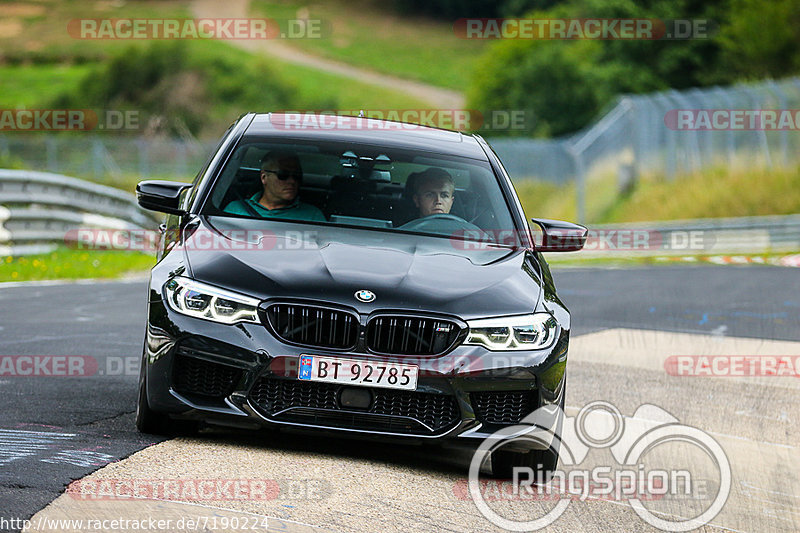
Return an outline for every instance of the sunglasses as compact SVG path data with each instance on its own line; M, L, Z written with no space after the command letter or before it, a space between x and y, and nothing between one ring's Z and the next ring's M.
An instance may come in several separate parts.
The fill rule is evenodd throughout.
M288 180L288 179L292 178L298 181L302 181L302 173L297 172L285 171L277 171L265 170L265 172L275 174L278 179L282 181Z

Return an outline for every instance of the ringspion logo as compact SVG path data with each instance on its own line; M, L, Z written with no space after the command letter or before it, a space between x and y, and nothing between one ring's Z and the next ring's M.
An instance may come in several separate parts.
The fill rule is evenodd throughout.
M613 405L605 401L594 401L584 406L575 417L568 417L556 406L543 406L527 416L517 425L501 429L482 441L471 461L467 486L462 482L453 486L456 498L471 498L482 515L496 526L511 531L535 531L551 525L561 516L572 501L599 498L627 503L645 523L664 531L690 531L709 523L726 504L732 485L732 470L725 451L713 437L698 428L681 424L678 419L659 407L651 404L640 405L632 417L626 417ZM562 468L545 473L530 466L514 466L508 490L487 492L487 483L481 481L480 468L505 447L512 449L558 449ZM511 506L493 507L488 503L499 500L526 503L532 500L548 500L557 502L548 511L524 518ZM688 500L698 504L696 508L675 520L665 519L654 502L674 501L683 502ZM613 460L590 467L584 462L595 449L606 449ZM559 428L558 419L564 420L559 431L543 428Z

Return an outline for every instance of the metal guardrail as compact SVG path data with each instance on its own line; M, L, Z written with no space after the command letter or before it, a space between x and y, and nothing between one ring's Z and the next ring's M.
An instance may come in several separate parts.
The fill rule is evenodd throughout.
M580 252L563 254L566 256L585 257L679 255L748 254L760 254L778 252L800 252L800 215L777 216L701 219L599 225L590 227L589 237L585 249Z
M0 169L0 255L25 255L49 252L59 243L64 243L69 231L88 228L101 229L150 229L155 227L156 220L139 207L133 195L120 190L61 175L32 171Z
M133 195L119 190L60 175L32 171L0 170L0 255L21 255L47 252L64 241L70 231L87 228L130 230L154 229L158 222L139 207ZM584 251L562 254L579 258L627 255L689 255L731 253L762 253L800 250L800 215L705 219L599 225L590 227L589 239Z

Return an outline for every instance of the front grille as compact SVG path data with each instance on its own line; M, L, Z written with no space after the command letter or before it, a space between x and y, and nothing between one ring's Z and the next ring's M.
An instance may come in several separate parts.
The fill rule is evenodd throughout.
M487 424L510 425L519 423L522 419L537 408L536 391L500 391L498 392L482 392L472 393L472 402L478 419Z
M178 393L217 398L221 398L230 394L241 376L241 370L228 366L178 354L175 359L173 370L173 387Z
M338 396L343 386L334 384L309 382L266 377L259 380L250 393L250 401L267 416L275 420L343 428L418 434L428 434L435 433L454 427L460 419L460 412L454 397L450 395L369 388L373 399L369 408L362 411L340 408Z
M342 349L350 349L355 346L358 336L359 323L357 317L350 313L344 311L313 306L294 304L274 304L267 309L267 316L271 327L281 339L290 343L329 348Z
M380 354L421 356L442 354L452 347L460 332L460 328L456 323L447 320L417 317L383 315L371 319L367 326L367 345L371 351Z
M321 409L337 409L337 392L338 386L330 384L316 383L297 380L269 379L263 378L256 383L250 394L250 398L270 415L278 413L292 407L311 407Z

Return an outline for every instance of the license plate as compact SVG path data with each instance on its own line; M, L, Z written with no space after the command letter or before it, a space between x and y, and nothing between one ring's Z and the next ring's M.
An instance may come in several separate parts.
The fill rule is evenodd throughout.
M298 371L298 378L302 380L319 381L355 385L407 390L416 390L418 375L418 366L405 364L324 357L324 356L301 355Z

